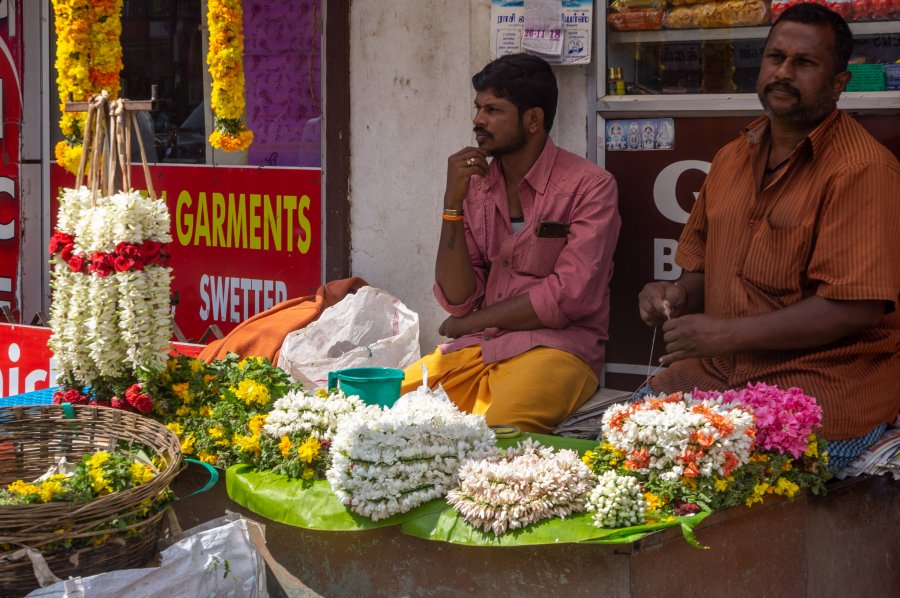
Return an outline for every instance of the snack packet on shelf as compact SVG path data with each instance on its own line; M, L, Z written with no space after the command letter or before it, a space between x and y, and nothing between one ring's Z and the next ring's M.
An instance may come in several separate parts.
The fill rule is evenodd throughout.
M766 4L763 0L726 0L722 2L709 2L701 4L686 6L676 6L667 11L664 21L665 27L671 29L710 28L762 25L768 21L768 10Z
M848 0L850 7L851 20L856 21L872 21L895 20L900 19L900 0ZM849 18L842 13L839 13L846 19Z
M628 31L657 30L662 29L663 23L664 11L660 9L655 10L630 10L621 12L609 13L607 16L607 21L612 28L619 31Z

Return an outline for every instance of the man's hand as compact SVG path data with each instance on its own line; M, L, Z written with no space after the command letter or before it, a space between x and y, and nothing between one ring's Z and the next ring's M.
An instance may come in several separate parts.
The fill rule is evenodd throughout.
M448 158L447 179L444 201L444 208L453 209L460 209L468 192L471 175L485 176L490 172L486 154L483 150L475 147L466 147Z
M661 365L668 365L674 362L689 358L699 358L710 357L734 351L734 344L735 334L730 325L731 321L701 314L684 316L667 321L662 324L663 337L666 343L666 354L660 358Z
M676 318L682 314L687 306L687 293L685 287L669 282L652 282L645 285L639 294L639 307L641 319L650 327L655 327L672 318Z
M438 332L443 336L450 338L459 338L468 334L479 331L478 329L472 329L470 314L462 317L449 316L440 326Z

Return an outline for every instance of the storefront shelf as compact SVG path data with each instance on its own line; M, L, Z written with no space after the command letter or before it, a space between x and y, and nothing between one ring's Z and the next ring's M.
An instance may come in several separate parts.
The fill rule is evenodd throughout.
M719 28L697 29L681 29L619 32L610 30L607 35L610 44L614 44L691 41L698 40L722 40L761 39L765 38L770 30L769 26L750 27ZM900 33L900 21L850 23L850 27L855 36L874 35Z

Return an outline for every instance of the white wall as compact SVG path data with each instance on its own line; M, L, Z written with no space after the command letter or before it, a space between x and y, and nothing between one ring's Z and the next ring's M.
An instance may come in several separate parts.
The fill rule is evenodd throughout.
M427 354L441 340L436 330L446 315L437 304L431 292L448 156L462 147L474 143L471 132L472 76L490 60L490 0L354 0L351 5L350 83L351 91L351 199L352 273L392 293L420 315L422 351ZM587 67L557 67L556 71L561 91L553 138L558 144L580 155L587 155Z

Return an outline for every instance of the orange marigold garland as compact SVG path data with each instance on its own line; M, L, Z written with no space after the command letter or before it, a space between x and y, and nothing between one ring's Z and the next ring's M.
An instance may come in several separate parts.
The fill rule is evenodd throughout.
M87 101L93 94L103 90L109 91L111 101L117 97L120 89L119 74L122 68L122 50L120 42L122 0L52 0L57 46L55 65L58 73L57 84L61 115L59 125L65 139L57 144L54 151L57 162L69 172L76 173L82 151L82 139L86 113L65 113L65 104L70 98L75 101Z
M242 8L240 0L209 0L207 19L209 31L209 51L207 57L207 62L212 79L211 105L214 115L214 130L209 139L212 147L226 151L241 151L246 149L252 144L253 134L241 120L245 107L244 91L245 83L243 64L244 44L242 21Z

